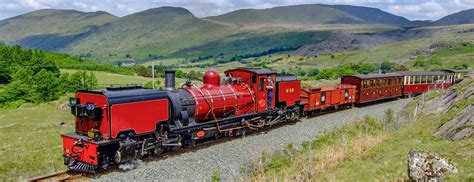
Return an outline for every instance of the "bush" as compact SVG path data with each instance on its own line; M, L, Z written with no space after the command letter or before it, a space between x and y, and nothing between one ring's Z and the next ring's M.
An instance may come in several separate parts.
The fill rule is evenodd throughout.
M393 64L387 61L383 61L381 64L380 69L383 71L388 71L392 69L393 65Z
M161 85L161 81L159 80L155 80L155 89L162 87L164 85ZM153 88L153 84L152 81L147 82L144 86L144 88L151 88L149 89Z
M320 73L319 69L315 68L311 68L313 69L309 69L308 72L308 76L310 76L310 77L318 75L319 71Z

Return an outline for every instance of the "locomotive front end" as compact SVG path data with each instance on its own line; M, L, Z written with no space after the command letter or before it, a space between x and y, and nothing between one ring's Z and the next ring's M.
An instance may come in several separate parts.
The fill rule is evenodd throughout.
M101 141L110 138L108 130L110 130L110 124L108 121L108 106L107 99L104 95L79 91L74 98L70 98L71 113L75 116L75 132L62 135L63 145L63 150L64 162L70 170L78 172L93 173L98 169L102 160L99 155L101 149L113 143Z
M110 164L117 164L126 162L141 157L157 153L159 153L160 149L161 135L156 133L160 124L165 123L170 119L170 113L169 98L166 91L155 90L132 86L133 87L111 87L104 90L97 90L81 91L77 92L75 97L70 100L71 113L75 116L75 132L62 135L63 145L63 152L65 165L72 171L87 173L94 173L99 170L107 168Z

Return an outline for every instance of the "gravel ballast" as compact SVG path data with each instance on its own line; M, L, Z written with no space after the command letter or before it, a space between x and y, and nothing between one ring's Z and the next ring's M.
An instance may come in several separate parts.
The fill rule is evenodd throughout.
M258 163L262 153L271 153L284 150L288 144L294 144L298 146L305 141L314 140L325 131L341 125L356 118L361 118L367 115L382 118L386 109L392 108L397 114L411 99L401 99L368 106L341 111L315 117L291 124L286 125L225 142L213 145L197 150L188 152L163 159L159 159L148 162L139 162L135 169L124 171L114 171L103 175L95 179L101 181L205 181L209 181L213 174L219 173L220 179L226 180L241 179L246 175L241 173L251 165Z

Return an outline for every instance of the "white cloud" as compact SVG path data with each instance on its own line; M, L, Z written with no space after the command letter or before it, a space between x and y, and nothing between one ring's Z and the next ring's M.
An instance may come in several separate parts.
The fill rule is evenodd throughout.
M404 16L410 19L432 20L436 20L445 16L462 10L474 8L474 1L469 0L429 0L420 3L402 4L392 5L388 6L387 11L399 15Z
M95 11L102 10L120 16L122 16L151 8L163 6L174 6L186 8L199 17L223 14L235 10L245 8L255 8L259 9L280 6L300 4L312 4L316 3L323 4L343 4L367 6L379 8L386 11L412 19L436 19L446 15L452 13L465 9L474 8L474 0L141 0L137 1L129 0L0 0L0 19L2 19L40 9L50 8L63 9L75 9L81 11Z
M415 17L421 19L437 19L449 13L448 12L447 10L444 6L437 2L433 1L428 1L430 2L419 3L421 4L398 5L391 5L388 7L388 11L392 13L411 17Z

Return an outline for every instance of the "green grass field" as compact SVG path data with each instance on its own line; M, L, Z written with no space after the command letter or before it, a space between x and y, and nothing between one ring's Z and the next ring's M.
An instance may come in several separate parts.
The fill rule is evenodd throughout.
M136 76L130 76L111 73L96 71L92 71L96 77L98 81L98 86L102 88L107 87L105 86L116 85L118 86L123 85L131 85L135 84L139 85L143 85L153 79L149 78ZM77 70L62 69L61 72L63 73L67 73L71 74L75 72L77 72ZM163 78L156 78L158 79L162 82L163 82Z
M0 110L0 181L12 181L25 180L31 177L48 174L57 171L66 169L63 163L61 141L60 135L74 130L74 119L69 110L60 108L61 104L67 103L67 97L64 97L58 101L37 105L24 105L18 109L8 110Z

